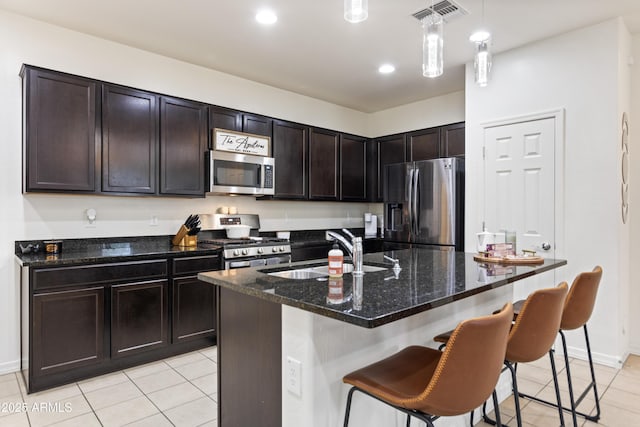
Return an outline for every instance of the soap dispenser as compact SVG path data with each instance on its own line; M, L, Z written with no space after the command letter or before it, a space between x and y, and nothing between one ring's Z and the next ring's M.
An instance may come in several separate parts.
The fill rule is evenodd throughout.
M329 276L334 277L341 277L343 274L343 253L340 249L337 243L334 243L332 248L328 254L328 270Z

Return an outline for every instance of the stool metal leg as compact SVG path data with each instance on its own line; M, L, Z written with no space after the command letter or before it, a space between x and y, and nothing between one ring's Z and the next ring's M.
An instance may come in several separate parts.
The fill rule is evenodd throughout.
M549 352L551 366L557 403L557 407L561 424L561 426L565 426L563 411L562 407L560 391L554 357L554 353L551 349ZM575 424L575 413L573 413L573 419Z
M570 400L572 418L574 427L578 426L577 422L576 411L576 402L574 398L573 389L570 370L570 364L567 351L566 339L564 334L562 330L559 331L562 339L563 350L565 362L565 367L568 383L569 396ZM560 401L558 399L558 405L561 409Z
M349 391L347 401L345 413L345 415L343 427L348 427L349 416L350 414L350 410L352 399L353 392L357 389L353 386Z
M505 360L505 365L509 368L512 377L513 393L515 406L517 426L522 427L522 419L519 400L519 395L517 387L517 381L515 369L513 365L509 362Z
M587 324L583 326L591 376L591 383L585 389L577 399L574 399L573 384L571 379L569 359L567 351L566 337L562 330L559 331L563 347L565 366L567 375L570 400L570 407L562 407L564 410L572 413L573 425L577 427L577 414L589 421L598 422L601 413L593 363L588 335ZM596 415L590 415L577 410L578 405L579 405L592 388L596 405ZM556 403L550 402L540 398L522 393L519 396L552 406L558 406Z
M591 350L588 332L586 323L583 327L584 332L587 351L592 382L583 392L579 398L577 402L581 402L584 397L588 392L589 388L593 388L595 402L596 404L596 413L594 416L584 415L588 420L596 422L600 419L600 409L599 398L597 390L594 367L593 363Z

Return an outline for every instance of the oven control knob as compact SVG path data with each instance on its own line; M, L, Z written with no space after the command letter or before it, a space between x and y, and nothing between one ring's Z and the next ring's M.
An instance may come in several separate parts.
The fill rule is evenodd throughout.
M258 254L263 254L263 248L258 248L257 251Z
M274 246L273 248L272 246L272 252L277 252L278 250L278 248Z
M242 255L246 255L244 256L248 255L248 249L243 249L242 251Z
M284 252L285 249L284 246L281 246L279 249L280 252Z
M240 255L240 251L239 249L235 249L233 252L233 255L238 256Z

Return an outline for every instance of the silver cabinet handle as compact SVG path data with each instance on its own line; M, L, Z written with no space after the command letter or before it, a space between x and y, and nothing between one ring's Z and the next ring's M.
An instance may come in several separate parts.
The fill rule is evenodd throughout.
M541 245L541 248L546 251L550 250L551 248L551 244L547 242L543 242Z

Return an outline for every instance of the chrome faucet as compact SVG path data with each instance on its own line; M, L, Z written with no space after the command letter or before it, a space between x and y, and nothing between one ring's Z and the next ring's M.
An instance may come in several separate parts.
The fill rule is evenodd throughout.
M325 236L326 240L331 241L335 241L339 243L344 247L351 258L354 266L353 274L363 274L363 252L362 237L356 237L348 230L343 228L341 231L351 238L351 242L350 242L338 232L327 230Z

